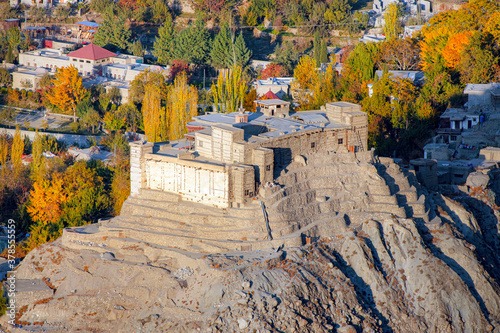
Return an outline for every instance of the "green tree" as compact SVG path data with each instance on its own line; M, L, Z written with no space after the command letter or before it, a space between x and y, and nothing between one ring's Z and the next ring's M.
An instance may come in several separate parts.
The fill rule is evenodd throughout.
M43 143L41 135L37 132L35 135L32 146L32 153L33 161L31 164L31 179L35 182L43 178L44 172L45 174L44 165L45 163L43 153Z
M168 17L162 27L158 31L159 36L156 39L154 43L153 54L157 59L158 63L165 65L169 64L172 59L172 54L173 42L175 37L173 24L171 18L169 20Z
M7 87L11 85L12 83L12 77L10 73L7 69L3 68L0 68L0 86L4 87L7 86Z
M130 51L134 56L143 57L144 55L144 49L142 43L139 41L141 40L138 40L136 41L130 45Z
M122 119L125 119L125 126L132 131L135 132L142 127L142 116L134 103L130 102L129 103L121 105L116 112Z
M384 31L387 40L391 40L399 37L401 30L401 23L400 19L401 15L401 9L397 3L390 3L384 15L385 20Z
M321 47L320 32L318 31L316 31L314 35L313 50L316 67L319 67L321 62Z
M248 64L252 55L252 51L248 48L246 44L242 33L240 33L236 39L234 46L235 57L236 59L236 65L242 68L245 68Z
M210 38L208 30L204 26L204 22L201 20L197 20L194 26L190 26L186 29L182 31L176 36L173 44L171 53L172 55L172 59L177 59L182 60L189 64L191 63L199 65L205 64L207 62L210 50Z
M231 33L228 25L224 24L221 28L220 32L217 35L214 40L211 53L211 59L212 65L216 68L220 69L225 68L229 68L234 62L235 55L233 54L232 39Z
M276 51L276 56L273 62L283 66L289 74L292 73L299 60L299 53L294 50L291 42L285 41Z
M93 43L97 45L102 47L106 47L111 49L119 51L123 51L127 50L131 33L130 28L125 25L125 19L121 15L117 15L112 8L108 8L103 16L103 21L94 37Z
M494 67L498 65L499 61L498 52L493 46L493 43L485 38L477 31L471 38L471 39L465 50L461 54L460 61L457 67L460 74L460 79L463 84L472 83L489 83L495 80L495 72Z
M328 57L327 44L325 40L323 39L321 43L320 59L320 63L327 63L328 61Z
M95 110L92 108L86 112L84 117L82 119L83 123L87 128L87 129L91 128L92 129L92 133L95 133L95 128L98 126L101 119L99 113Z

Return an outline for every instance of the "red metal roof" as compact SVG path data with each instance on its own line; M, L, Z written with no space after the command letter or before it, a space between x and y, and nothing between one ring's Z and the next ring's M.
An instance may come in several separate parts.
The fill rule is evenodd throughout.
M260 98L258 99L260 100L275 99L279 99L279 97L274 94L271 90L271 88L269 91Z
M93 44L94 43L91 43L79 49L68 54L69 57L72 57L92 60L96 60L105 58L114 57L116 56L116 54L103 48Z

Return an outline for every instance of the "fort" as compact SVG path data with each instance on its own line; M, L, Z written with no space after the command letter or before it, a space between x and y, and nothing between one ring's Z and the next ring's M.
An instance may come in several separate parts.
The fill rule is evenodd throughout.
M380 161L372 151L367 151L367 116L358 105L345 102L328 103L318 111L289 112L289 103L279 100L257 101L257 113L239 112L228 114L213 113L195 117L188 125L189 132L184 139L161 143L139 142L131 143L131 194L124 204L120 216L91 225L63 230L62 244L72 249L92 249L102 253L109 252L123 260L143 262L163 260L185 260L187 254L218 253L229 251L250 251L288 246L299 246L315 238L333 236L335 228L366 219L376 213L391 214L400 217L425 217L425 202L391 159L381 170L393 170L395 174L385 179L378 175ZM389 182L399 180L400 185L396 187Z
M289 103L277 99L256 101L259 113L242 112L227 114L215 113L196 117L188 124L188 128L197 130L187 134L186 139L165 144L131 143L131 195L137 195L142 188L177 193L184 199L220 208L237 207L246 203L257 195L259 186L268 183L272 183L276 175L296 157L305 154L323 151L346 151L357 152L365 150L367 145L367 117L359 105L346 102L329 103L320 111L289 112Z

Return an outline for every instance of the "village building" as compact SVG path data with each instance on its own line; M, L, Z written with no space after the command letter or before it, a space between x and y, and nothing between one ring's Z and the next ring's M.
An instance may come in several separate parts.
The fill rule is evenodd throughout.
M140 72L146 69L168 73L168 68L164 68L160 66L148 65L144 64L143 58L131 55L121 54L117 54L91 43L83 47L65 55L62 50L47 48L26 52L20 53L19 58L19 66L17 70L12 73L13 79L13 89L20 89L33 90L37 89L37 84L43 74L48 72L52 74L56 72L57 68L67 67L71 65L75 66L84 78L84 85L88 87L94 84L102 84L107 91L113 87L117 87L122 95L122 103L128 102L129 88L131 83Z
M283 97L290 94L290 87L292 83L295 79L294 77L272 77L267 79L261 80L257 80L254 84L258 96L259 95L263 95L270 90L280 98L285 98Z
M500 107L500 84L496 83L490 83L488 84L467 84L464 90L464 94L466 94L468 98L467 107L470 109L475 108L496 107Z
M289 112L288 102L272 100L263 100L255 103L269 102L260 105L260 112L212 113L195 117L187 124L189 132L185 139L156 144L145 142L131 144L131 194L138 194L141 188L154 189L178 194L185 200L189 200L221 208L238 207L252 200L261 186L273 182L276 173L304 154L321 151L349 151L355 153L367 150L367 116L358 105L346 102L327 103L321 110L315 111ZM266 105L273 106L265 109Z

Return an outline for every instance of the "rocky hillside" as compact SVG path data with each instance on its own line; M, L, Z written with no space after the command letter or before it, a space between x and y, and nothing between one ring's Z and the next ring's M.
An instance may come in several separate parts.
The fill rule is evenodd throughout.
M381 159L342 154L318 154L299 158L279 174L277 186L260 194L267 210L271 232L277 239L300 233L304 245L245 251L230 251L205 253L178 248L165 249L165 255L123 255L125 250L147 254L147 246L140 249L138 244L121 245L122 252L89 246L77 249L65 245L64 239L42 246L29 254L18 269L17 280L45 281L45 288L27 288L19 291L19 303L18 328L7 328L20 332L42 329L58 332L76 331L139 332L403 332L500 332L500 254L499 213L488 199L491 189L478 189L449 198L419 186L413 174L402 169L390 159ZM118 228L120 224L118 219L113 225Z

